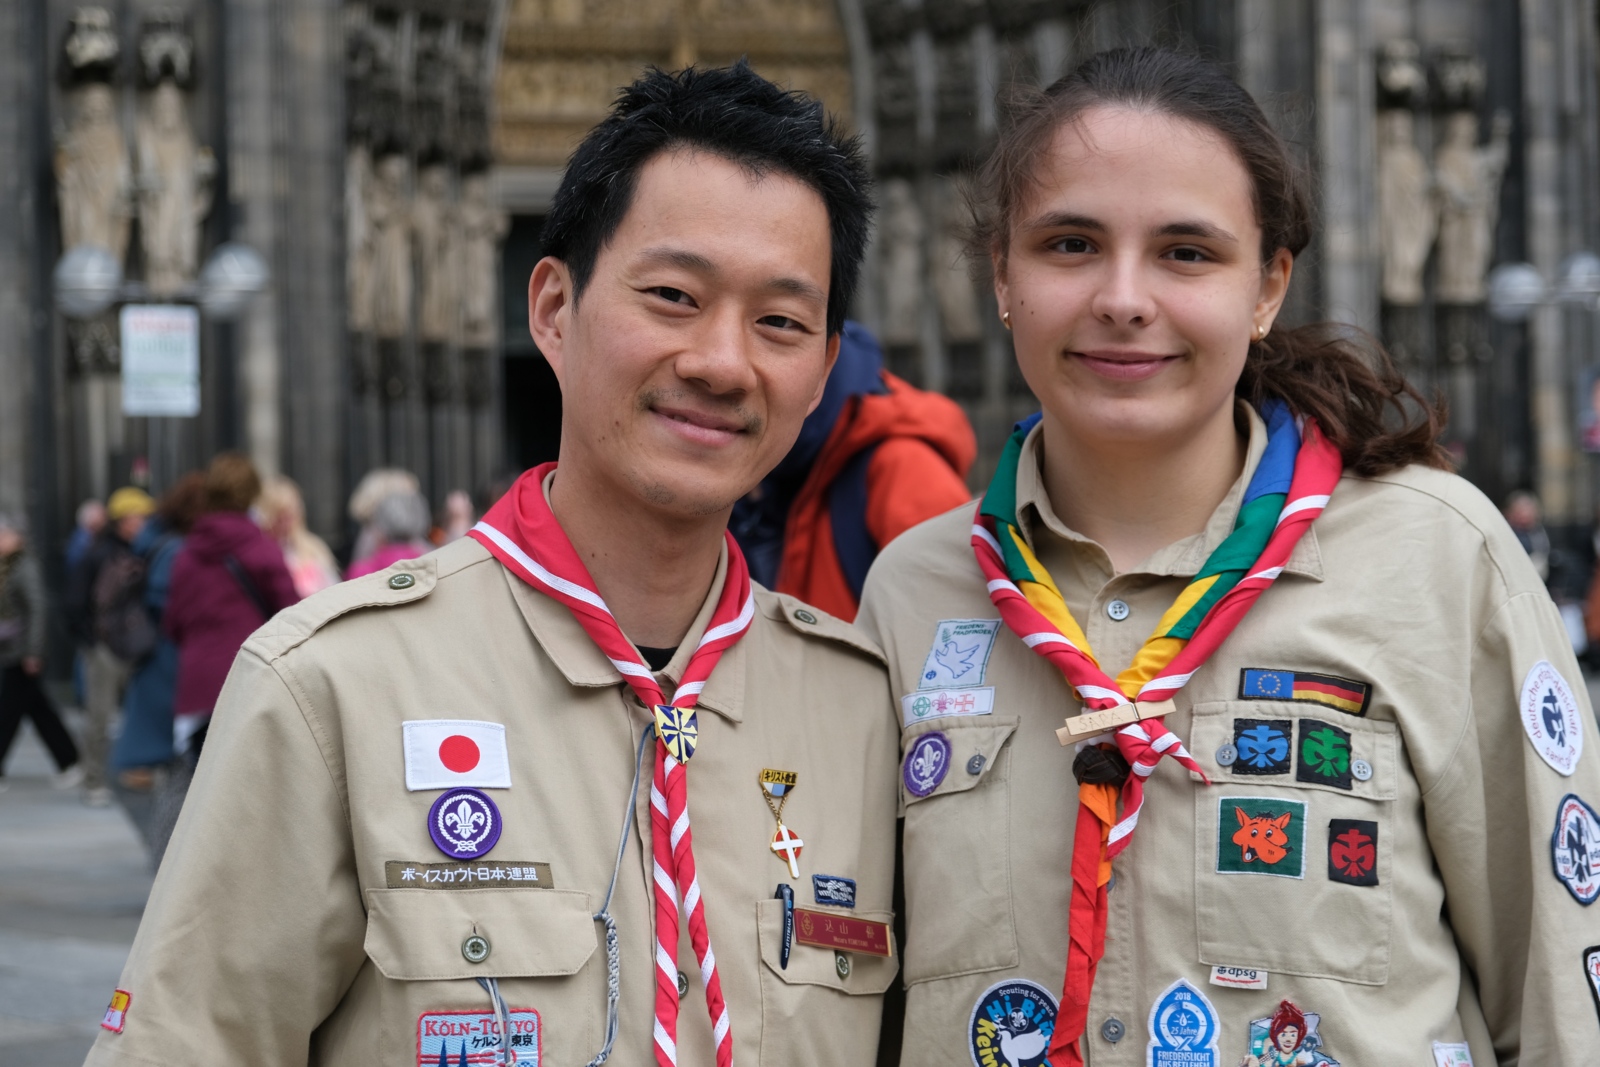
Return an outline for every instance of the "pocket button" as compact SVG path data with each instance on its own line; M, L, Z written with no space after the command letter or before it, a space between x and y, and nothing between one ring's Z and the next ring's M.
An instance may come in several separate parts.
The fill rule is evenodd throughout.
M851 972L851 960L847 955L841 952L836 952L835 964L837 973L842 980L848 978Z
M463 957L469 962L475 964L483 962L490 953L490 944L488 940L480 935L474 934L469 936L463 941L461 949Z
M966 764L967 774L975 776L981 774L986 762L985 756L980 753L972 756Z
M1237 756L1237 750L1234 744L1230 743L1224 744L1217 749L1216 754L1216 761L1220 766L1227 767L1232 765L1236 762Z
M1364 782L1369 780L1372 776L1373 771L1372 767L1367 760L1357 759L1351 762L1351 774L1356 780Z

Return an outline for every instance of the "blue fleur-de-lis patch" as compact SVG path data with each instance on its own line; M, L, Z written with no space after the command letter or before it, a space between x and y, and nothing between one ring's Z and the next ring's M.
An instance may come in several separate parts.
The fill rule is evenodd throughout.
M656 733L659 740L666 748L669 754L680 763L687 763L693 755L697 744L697 715L694 706L683 708L670 705L655 705Z
M1234 719L1234 746L1238 755L1231 767L1232 774L1240 775L1280 775L1289 773L1291 762L1291 742L1292 720Z

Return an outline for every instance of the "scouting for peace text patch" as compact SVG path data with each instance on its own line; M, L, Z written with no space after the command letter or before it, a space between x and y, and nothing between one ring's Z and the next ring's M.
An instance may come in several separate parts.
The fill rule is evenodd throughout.
M1057 1014L1057 1003L1051 994L1039 984L1024 979L1012 979L995 984L982 993L975 1004L969 1022L969 1049L974 1067L1046 1067L1048 1047Z

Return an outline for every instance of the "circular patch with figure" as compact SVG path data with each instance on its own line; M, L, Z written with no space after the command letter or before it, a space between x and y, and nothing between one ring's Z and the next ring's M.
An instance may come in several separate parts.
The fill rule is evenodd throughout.
M1552 858L1557 877L1581 904L1590 905L1600 896L1600 817L1584 800L1573 794L1566 794L1558 806L1556 824L1552 838Z
M951 744L944 733L935 731L918 736L906 752L903 770L903 779L906 789L914 796L919 798L928 796L942 783L948 771L951 757Z
M428 829L435 844L446 856L460 860L477 858L489 852L497 842L501 833L501 819L497 807L486 793L473 788L456 788L441 794L432 805L428 819Z
M1041 1067L1047 1063L1046 1057L1057 1014L1057 1003L1045 988L1031 981L1012 979L992 985L976 1001L969 1024L970 1053L975 1067Z
M1565 678L1547 661L1542 660L1533 665L1523 683L1519 703L1522 723L1531 743L1541 758L1561 775L1572 776L1582 752L1583 725L1577 702Z

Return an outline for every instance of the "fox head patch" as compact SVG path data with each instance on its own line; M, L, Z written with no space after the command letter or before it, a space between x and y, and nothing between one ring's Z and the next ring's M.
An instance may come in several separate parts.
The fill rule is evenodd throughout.
M1278 815L1267 813L1257 816L1251 816L1238 806L1233 809L1240 828L1232 835L1232 842L1241 847L1243 862L1249 863L1258 861L1268 865L1273 865L1281 861L1292 849L1287 831L1293 814L1288 812Z

